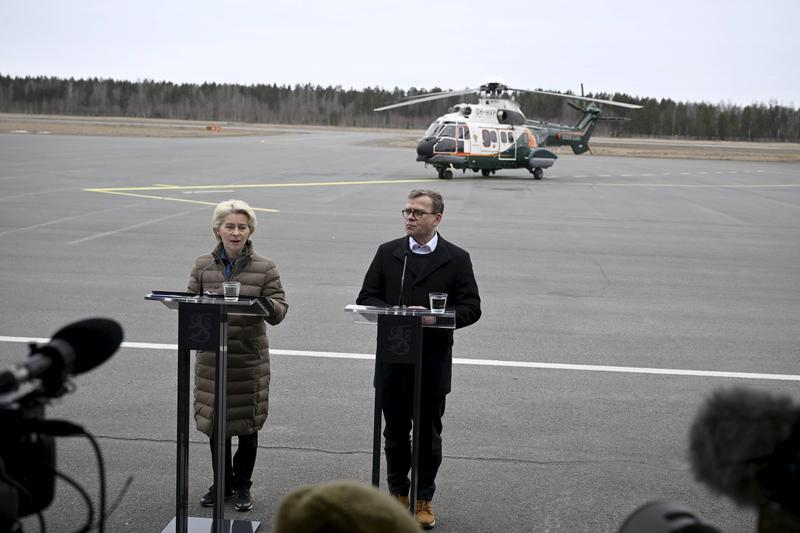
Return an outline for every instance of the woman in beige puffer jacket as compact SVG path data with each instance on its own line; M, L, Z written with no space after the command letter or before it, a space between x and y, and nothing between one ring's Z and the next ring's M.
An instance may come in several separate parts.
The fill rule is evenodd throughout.
M257 448L257 433L264 425L268 412L268 396L270 377L270 363L265 321L274 326L282 321L288 308L277 268L272 260L255 253L250 238L256 227L256 214L247 203L239 200L229 200L219 204L215 209L212 221L212 231L218 243L212 253L198 257L191 273L188 288L190 292L210 292L221 295L223 281L237 281L241 283L240 296L265 297L271 313L266 318L249 316L230 315L228 321L227 358L226 431L226 474L225 489L226 499L234 499L234 507L238 512L252 509L250 490ZM214 409L215 353L198 351L195 369L194 414L198 429L211 438L213 466L215 432L213 427ZM214 502L214 486L199 500L202 506L212 506ZM238 435L237 453L231 458L231 438Z

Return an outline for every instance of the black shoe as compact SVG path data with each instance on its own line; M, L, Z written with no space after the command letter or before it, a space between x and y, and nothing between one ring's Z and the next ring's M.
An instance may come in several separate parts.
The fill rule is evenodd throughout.
M202 496L200 500L200 505L204 507L212 507L214 504L216 492L216 488L212 485L209 489L207 493ZM235 495L234 489L230 489L226 490L224 498L226 502L227 501L231 500Z
M233 506L235 511L241 512L245 512L251 510L253 506L249 488L240 488L236 490L235 496L233 499Z

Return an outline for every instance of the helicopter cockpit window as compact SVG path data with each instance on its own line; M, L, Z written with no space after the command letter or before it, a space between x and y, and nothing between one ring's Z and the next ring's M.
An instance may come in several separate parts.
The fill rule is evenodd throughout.
M467 127L463 125L459 125L458 128L458 134L457 138L460 139L468 139L469 135Z
M436 121L429 126L425 133L425 137L429 137L434 136L436 132L439 128L442 122Z
M513 132L508 132L508 141L509 143L513 143L514 141Z
M439 134L438 136L441 137L450 137L455 138L456 130L455 126L452 124L448 124L450 125L445 125L445 126Z
M488 130L482 130L482 134L483 146L488 148L491 144L490 135Z
M451 152L455 152L457 147L455 139L450 138L443 138L437 142L434 147L434 153Z

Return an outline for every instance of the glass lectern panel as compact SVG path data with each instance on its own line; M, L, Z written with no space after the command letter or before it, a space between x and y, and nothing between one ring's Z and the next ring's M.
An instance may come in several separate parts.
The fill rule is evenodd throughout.
M178 304L183 303L208 304L226 306L227 315L269 316L271 307L264 297L256 297L240 296L238 300L227 300L221 295L205 295L201 296L193 293L169 291L152 291L145 296L145 300L151 300L160 301L167 307L174 310L178 309Z
M369 306L350 304L345 307L345 312L350 313L354 323L369 324L377 324L378 316L383 315L406 316L418 316L423 317L422 326L428 328L455 329L455 319L456 315L455 311L447 311L435 313L427 309L415 309L404 307Z

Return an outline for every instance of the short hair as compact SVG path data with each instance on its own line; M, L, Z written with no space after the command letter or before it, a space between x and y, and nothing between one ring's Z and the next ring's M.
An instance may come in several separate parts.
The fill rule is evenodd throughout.
M441 194L437 192L432 190L420 189L414 189L409 193L408 198L409 200L423 196L428 196L432 201L432 208L434 213L443 213L444 209L444 203Z
M212 217L212 230L215 237L219 239L218 231L226 217L231 214L245 214L248 218L248 224L251 235L255 232L257 221L255 211L245 202L241 200L231 199L219 203L215 208Z
M420 526L409 512L398 500L372 486L360 482L343 480L318 484L295 489L284 497L275 514L273 533L311 533L318 532L341 533L359 531L405 533L419 533Z

